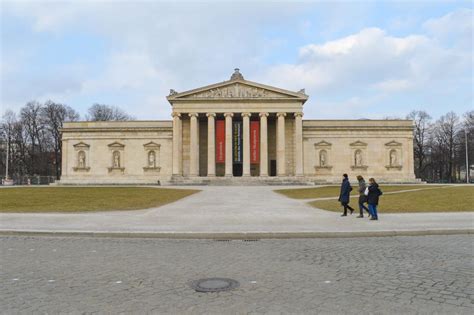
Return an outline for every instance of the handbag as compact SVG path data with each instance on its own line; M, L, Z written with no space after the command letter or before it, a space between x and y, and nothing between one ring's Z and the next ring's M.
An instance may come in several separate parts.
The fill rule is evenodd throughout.
M367 196L368 196L369 192L369 188L367 186L364 192L364 195Z

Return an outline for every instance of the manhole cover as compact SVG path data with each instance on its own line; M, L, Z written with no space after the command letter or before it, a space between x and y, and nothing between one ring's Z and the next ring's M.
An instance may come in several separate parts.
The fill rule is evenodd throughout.
M209 278L205 279L202 279L191 282L191 287L198 292L213 292L228 291L239 287L239 283L235 280L226 278Z

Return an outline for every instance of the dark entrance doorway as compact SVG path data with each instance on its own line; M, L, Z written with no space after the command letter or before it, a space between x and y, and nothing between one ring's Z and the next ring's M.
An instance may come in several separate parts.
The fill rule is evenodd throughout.
M233 164L233 176L237 177L241 177L243 173L243 165L241 164Z
M277 174L277 167L276 160L271 160L270 163L270 176L276 176Z

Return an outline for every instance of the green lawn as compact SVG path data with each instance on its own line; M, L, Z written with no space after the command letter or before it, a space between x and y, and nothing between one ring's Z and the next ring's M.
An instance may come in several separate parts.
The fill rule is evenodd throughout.
M335 185L333 186L327 186L306 188L296 189L285 189L277 190L275 191L286 196L290 198L297 199L312 199L330 197L338 197L340 192L340 186ZM381 185L384 192L398 191L402 190L423 189L445 187L442 185L423 185ZM351 194L355 196L358 195L358 186L354 185Z
M379 213L427 212L441 212L474 211L474 186L453 186L445 188L430 189L403 193L385 194L380 197L380 201L378 209ZM340 203L336 200L322 200L318 201L313 201L309 203L312 207L333 211L343 211ZM358 212L357 195L351 201L350 205ZM382 186L382 190L385 192L389 191Z
M35 187L33 188L6 188L0 189L0 212L26 212L30 213L39 212L75 212L98 211L123 210L132 210L156 207L173 202L182 198L198 192L198 190L184 189L172 189L141 187Z

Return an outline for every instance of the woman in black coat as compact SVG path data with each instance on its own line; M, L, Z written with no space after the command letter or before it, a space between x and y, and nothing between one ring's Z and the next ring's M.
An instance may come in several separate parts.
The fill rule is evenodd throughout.
M338 200L344 208L344 213L340 216L347 216L347 210L348 208L351 212L351 216L354 210L351 206L349 206L350 197L350 193L352 190L352 188L348 179L348 175L347 174L343 174L343 180L341 186L339 199Z
M367 200L369 211L371 215L371 219L369 220L378 220L377 207L379 200L379 196L382 195L382 191L379 189L379 185L376 182L374 178L370 178L369 181Z

